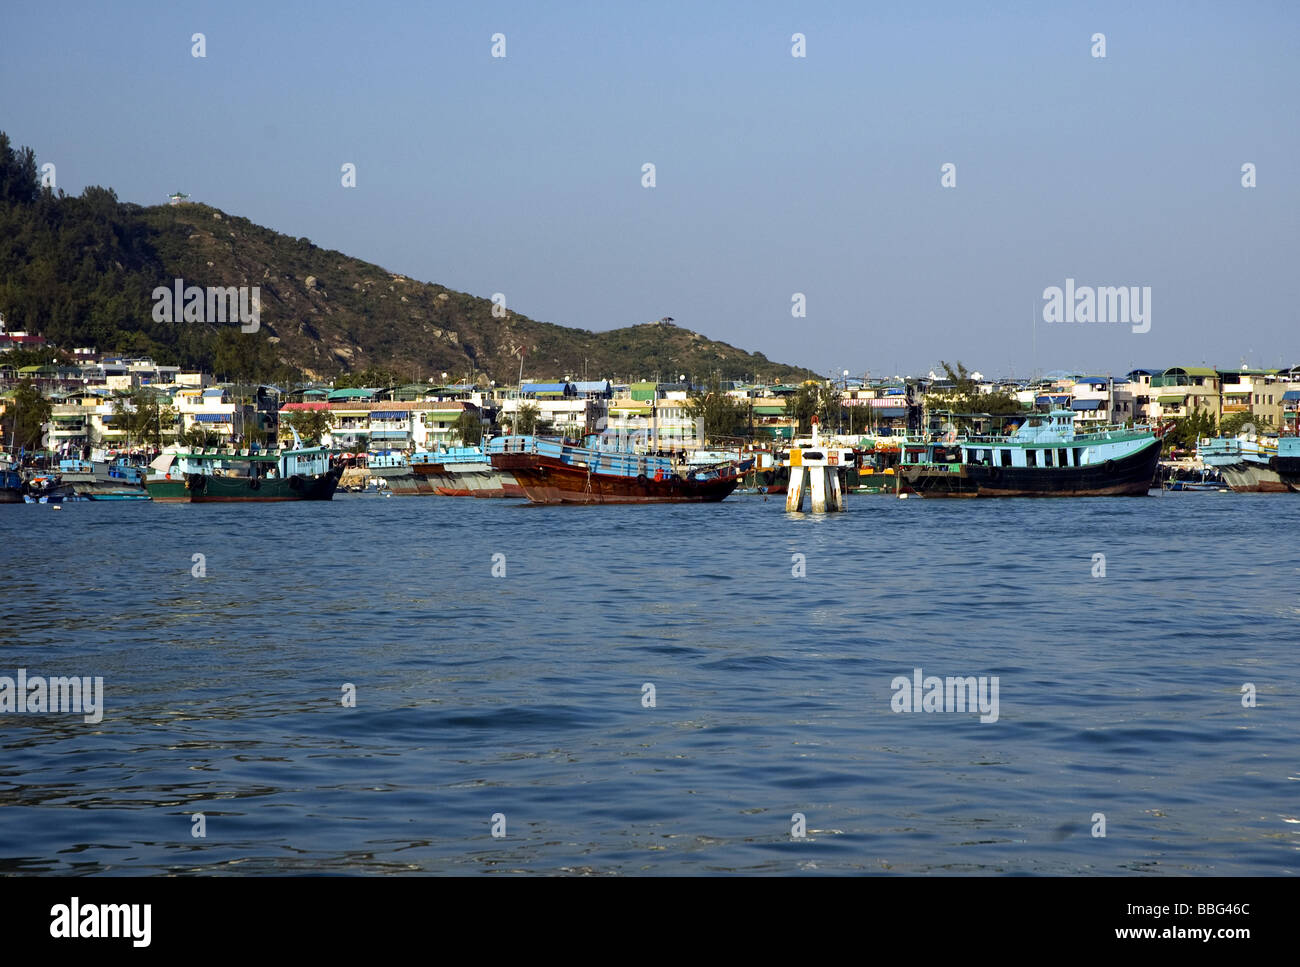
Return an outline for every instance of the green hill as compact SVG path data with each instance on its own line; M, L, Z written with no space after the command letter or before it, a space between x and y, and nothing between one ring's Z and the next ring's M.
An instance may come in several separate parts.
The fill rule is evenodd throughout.
M522 348L528 377L620 377L672 379L680 372L700 377L719 370L724 378L796 379L811 376L811 371L780 364L667 323L649 323L599 333L540 322L512 312L496 319L490 300L396 275L379 266L278 233L200 203L147 207L119 202L112 190L92 186L76 197L38 188L35 160L29 148L15 152L0 132L0 307L10 328L38 332L60 347L93 346L100 351L152 355L157 362L199 367L224 375L270 380L325 378L372 369L391 371L402 379L473 374L509 383L517 379ZM246 335L232 325L156 322L152 292L178 278L193 286L260 286L260 330Z

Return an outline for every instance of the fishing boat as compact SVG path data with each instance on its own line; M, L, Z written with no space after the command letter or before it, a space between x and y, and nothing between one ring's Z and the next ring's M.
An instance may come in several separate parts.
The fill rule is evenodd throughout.
M411 465L414 473L424 479L435 493L445 496L475 496L482 492L482 496L504 496L500 475L494 470L487 454L480 447L441 447L433 450L417 451L411 455Z
M1162 489L1167 492L1231 492L1220 473L1214 468L1206 466L1185 465L1180 463L1166 463L1162 461L1158 471Z
M1235 492L1266 492L1281 493L1296 489L1283 479L1280 466L1288 466L1300 453L1293 454L1294 446L1290 444L1283 464L1278 464L1279 444L1265 440L1258 440L1244 437L1221 437L1198 440L1197 453L1204 464L1217 470L1227 485Z
M752 463L730 461L691 469L669 458L600 444L599 437L587 437L588 445L580 446L528 436L497 437L498 447L490 452L493 467L512 475L532 503L620 504L639 503L718 502L730 495Z
M0 452L0 503L23 503L24 486L22 476L17 464L12 455L6 452Z
M736 493L775 495L785 495L789 479L789 468L782 465L782 455L776 447L765 445L748 445L738 455L739 460L751 460L750 467L743 476Z
M1009 435L950 436L942 441L905 442L902 449L901 482L923 497L1000 497L1135 496L1146 495L1153 487L1161 448L1161 437L1150 427L1102 427L1082 433L1076 431L1072 410L1055 410L1031 415Z
M132 464L127 460L120 458L112 462L98 462L76 459L67 459L60 461L60 474L63 482L74 495L91 500L148 500L149 496L144 484L147 468Z
M342 472L341 466L331 466L329 448L303 446L296 434L293 448L264 450L203 449L190 452L165 452L150 464L152 472L146 479L146 487L152 500L163 502L267 502L332 499Z
M1271 466L1279 475L1284 484L1293 492L1300 492L1300 436L1288 436L1278 439L1276 454L1272 457Z
M1162 482L1162 486L1165 491L1172 492L1230 492L1231 488L1222 483L1209 480L1203 481L1173 479Z
M22 497L23 503L34 504L61 503L75 498L71 488L65 484L58 472L42 472L29 475L23 486Z
M437 493L432 483L427 476L415 472L411 462L402 452L393 450L369 453L367 461L367 468L372 478L379 478L393 495L401 496L414 495L433 495Z

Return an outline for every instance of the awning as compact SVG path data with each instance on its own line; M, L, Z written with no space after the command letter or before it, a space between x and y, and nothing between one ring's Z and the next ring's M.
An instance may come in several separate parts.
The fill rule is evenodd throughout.
M230 423L232 419L232 414L215 414L202 413L193 415L196 422L209 423Z
M405 420L409 415L408 411L374 411L370 413L371 420Z
M1282 401L1291 401L1300 400L1300 391L1294 390L1289 390L1284 393L1282 397Z
M1067 404L1070 400L1069 394L1054 394L1052 395L1041 395L1037 396L1035 401L1036 405Z
M1225 390L1223 393L1224 396L1248 396L1252 395L1252 390Z
M407 431L391 430L374 430L369 433L372 440L383 440L406 439L408 435Z
M1076 411L1092 411L1100 409L1104 401L1099 399L1075 399L1071 405L1072 409Z
M873 410L877 416L888 418L900 418L906 416L907 412L906 407L878 407Z
M1182 405L1185 400L1185 396L1181 395L1176 396L1158 396L1156 400L1157 403L1163 405Z

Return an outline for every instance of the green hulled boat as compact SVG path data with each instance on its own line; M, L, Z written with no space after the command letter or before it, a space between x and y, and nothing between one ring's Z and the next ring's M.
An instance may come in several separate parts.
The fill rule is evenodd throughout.
M150 464L151 471L144 484L152 500L162 502L260 502L333 499L343 467L330 465L329 450L324 447L305 447L300 444L291 449L275 450L208 449L189 451L166 451Z

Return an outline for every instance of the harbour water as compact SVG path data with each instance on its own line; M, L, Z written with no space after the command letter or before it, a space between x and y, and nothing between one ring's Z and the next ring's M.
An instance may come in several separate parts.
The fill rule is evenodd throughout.
M1133 499L958 501L858 497L838 516L785 515L779 498L735 497L711 506L545 507L491 500L340 496L328 504L206 505L98 503L0 508L0 674L103 676L103 719L95 725L74 714L0 713L0 872L80 874L273 873L1286 874L1300 867L1300 726L1296 645L1300 623L1300 500L1283 495L1188 493ZM996 722L969 711L894 712L895 677L998 676ZM807 836L791 835L799 812Z

